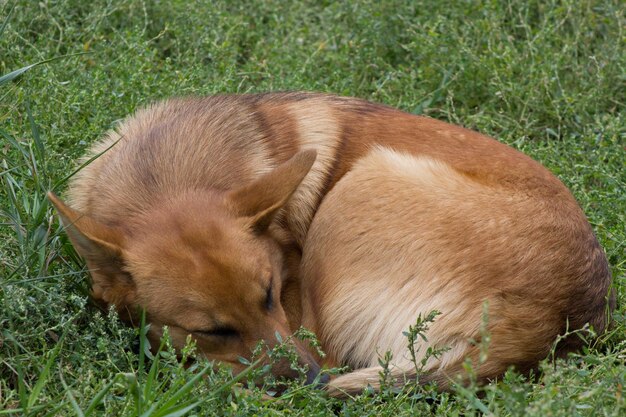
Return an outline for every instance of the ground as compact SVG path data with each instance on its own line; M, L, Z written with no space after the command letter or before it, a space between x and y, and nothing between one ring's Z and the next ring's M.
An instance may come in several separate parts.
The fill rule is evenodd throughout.
M626 353L626 171L626 41L623 3L609 0L359 1L350 2L253 0L219 1L44 0L40 1L0 0L0 75L51 59L0 84L0 415L335 415L522 415L526 416L625 415ZM472 385L439 394L430 387L368 393L344 402L327 398L322 391L295 382L281 399L262 400L263 386L242 392L226 369L211 370L199 359L186 369L165 344L159 355L146 354L143 333L123 326L113 313L102 313L88 301L88 280L81 261L70 248L44 195L48 189L61 193L86 147L124 116L150 101L175 95L296 90L322 91L361 97L482 131L524 152L546 165L571 189L590 220L611 264L618 303L613 329L565 361L547 359L532 379L510 372L505 377L482 388Z

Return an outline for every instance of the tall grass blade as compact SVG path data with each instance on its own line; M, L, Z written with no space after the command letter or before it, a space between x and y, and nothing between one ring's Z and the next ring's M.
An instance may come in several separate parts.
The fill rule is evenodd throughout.
M43 61L37 63L29 65L13 71L0 77L0 86L9 82L15 79L32 68L45 62Z
M29 156L28 152L19 143L14 137L5 131L1 129L0 130L0 136L4 137L14 149L16 149L22 156L27 163L28 163L30 159Z
M212 368L212 364L208 364L185 384L180 388L166 401L162 403L160 402L153 404L149 410L140 417L163 417L167 415L178 402L182 398L186 395L189 394L197 382L199 380ZM154 412L158 410L158 412Z
M215 395L230 387L239 381L245 378L259 365L263 362L264 358L260 358L254 362L247 368L235 376L230 380L220 386L212 391L211 394Z
M9 219L13 226L16 238L20 247L24 247L27 238L22 226L22 219L20 213L17 194L15 188L20 186L10 173L6 173L3 177L5 184L5 190L8 197L8 209L3 211L4 216Z
M48 63L61 59L88 54L91 52L80 52L82 53L77 53L59 56L37 62L18 69L4 75L0 77L0 86L1 86L14 80L29 70L35 67L43 64Z
M124 137L120 137L119 139L114 142L108 147L101 152L93 156L84 162L77 168L68 175L64 177L53 185L51 190L53 191L57 190L59 186L65 183L77 173L109 150L119 142Z
M203 401L197 401L187 406L181 405L182 408L181 408L177 410L173 410L162 416L165 417L180 417L186 414L201 404L202 404Z
M19 401L22 409L27 410L28 408L28 399L25 381L24 380L24 373L21 364L17 361L16 366L17 373L18 391Z
M31 160L31 165L36 174L39 171L37 166L45 167L45 150L43 142L42 142L39 128L34 119L32 113L29 100L25 101L26 106L27 114L35 146L36 152L34 156L31 152L30 158ZM42 182L36 178L35 179L36 183L39 184Z
M59 377L62 385L73 409L74 409L74 411L78 417L85 417L85 415L78 404L73 394L72 393L70 388L65 381L62 374L61 370L59 370Z
M15 2L10 8L5 19L0 27L0 36L2 35L5 29L9 22L12 15L13 11L15 7Z
M157 352L154 356L152 363L144 384L144 398L152 400L154 395L159 391L154 388L154 384L157 380L158 370L159 372L160 357L160 353L163 349L165 347L166 339L162 337L161 343Z
M112 387L118 380L121 375L122 374L118 374L117 376L110 381L93 397L84 413L86 417L90 416L101 403L105 396L110 390Z
M66 333L63 334L52 351L43 369L39 374L37 382L33 388L29 396L27 406L29 408L33 406L37 400L45 385L47 381L50 374L51 369L60 351L63 344Z

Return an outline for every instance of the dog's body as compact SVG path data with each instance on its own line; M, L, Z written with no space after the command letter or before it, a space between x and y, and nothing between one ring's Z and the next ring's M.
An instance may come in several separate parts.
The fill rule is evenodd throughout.
M487 359L478 370L479 379L498 377L512 364L526 371L547 355L559 335L589 325L602 332L614 303L606 258L579 206L564 185L538 163L499 142L469 130L359 100L304 93L173 99L140 111L94 147L90 156L105 152L79 173L69 191L73 211L54 198L73 242L92 270L95 297L122 308L144 306L154 326L169 324L175 344L183 344L186 334L193 333L207 356L234 364L257 339L271 340L275 331L286 334L302 325L316 332L330 365L346 365L361 369L332 381L333 390L353 392L379 380L378 357L387 350L393 353L396 376L413 375L403 331L433 309L441 312L418 350L418 361L429 346L449 349L427 363L429 378L445 384L445 377L461 372L464 358L477 360L484 302L488 302L487 332L491 337ZM578 338L570 337L558 346L563 352L576 347ZM303 361L315 368L313 358L299 345Z

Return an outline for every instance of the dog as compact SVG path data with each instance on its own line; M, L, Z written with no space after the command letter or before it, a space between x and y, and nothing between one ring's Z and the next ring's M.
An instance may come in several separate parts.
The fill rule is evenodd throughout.
M235 373L245 368L238 358L247 357L260 339L272 346L302 326L315 332L326 355L323 360L297 339L292 342L302 365L308 367L307 382L320 381L320 366L348 366L354 371L325 382L331 396L355 395L368 385L379 388L381 352L391 352L390 378L399 386L418 376L402 332L433 310L440 313L415 351L416 361L426 360L419 383L434 381L443 389L464 372L465 360L477 364L476 377L481 382L499 377L512 365L521 372L531 370L554 349L560 355L581 347L581 339L574 332L591 326L597 334L606 330L615 301L607 259L581 209L567 188L543 166L507 145L474 131L358 99L311 93L297 92L178 98L159 102L136 112L94 145L84 160L89 162L70 183L67 205L53 194L49 195L77 252L85 259L92 278L92 297L105 305L114 305L123 319L133 321L138 308L145 309L151 341L158 341L166 324L174 346L180 349L191 334L204 357L231 365ZM273 366L272 374L292 379L297 373L285 362ZM480 358L481 341L486 333L490 339L487 358ZM428 348L443 349L440 355L426 357Z

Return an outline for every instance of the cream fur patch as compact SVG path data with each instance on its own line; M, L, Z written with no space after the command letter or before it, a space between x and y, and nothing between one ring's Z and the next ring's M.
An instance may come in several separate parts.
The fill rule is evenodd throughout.
M298 188L289 203L291 217L288 221L298 243L302 245L312 219L324 185L330 170L333 165L340 140L340 128L335 111L329 106L324 98L311 98L303 105L297 102L290 105L289 110L296 121L299 134L298 139L301 149L315 149L317 153L317 158L309 173Z

